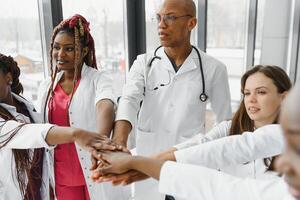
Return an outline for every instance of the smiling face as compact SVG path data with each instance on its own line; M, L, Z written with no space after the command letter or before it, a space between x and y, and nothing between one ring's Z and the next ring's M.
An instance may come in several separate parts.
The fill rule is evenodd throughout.
M190 42L190 33L192 29L196 26L197 21L194 15L191 10L191 4L188 4L185 2L190 0L165 0L162 6L157 14L157 19L161 19L158 23L158 32L160 41L162 46L167 47L179 47L183 44Z
M70 71L74 71L75 59L75 45L74 36L68 33L62 32L61 32L56 35L53 45L52 58L54 63L55 63L59 70Z
M254 126L257 128L269 124L273 123L277 117L279 113L281 103L284 97L285 93L280 94L277 88L271 79L266 76L260 72L256 72L248 77L245 84L244 93L244 102L247 113L250 119L254 121Z
M300 97L300 91L298 87L298 93L299 94L295 95L295 90L292 91L294 96L289 95L290 98L284 104L283 110L280 117L280 123L283 129L286 142L286 149L284 153L279 158L276 163L276 170L282 173L285 180L289 186L289 191L296 199L300 200L300 110L298 100Z

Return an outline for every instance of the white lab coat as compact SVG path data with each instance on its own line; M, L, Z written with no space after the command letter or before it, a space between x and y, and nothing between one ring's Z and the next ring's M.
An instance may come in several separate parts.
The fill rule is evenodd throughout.
M82 70L80 83L74 95L69 108L69 114L70 126L83 129L90 131L97 131L96 124L96 104L103 99L109 99L115 102L112 87L112 80L109 74L105 71L99 71L84 64ZM115 187L110 183L101 183L101 184L92 182L90 177L91 157L90 153L84 150L79 146L75 144L77 152L90 196L91 200L101 199L106 200L124 200L129 198L130 193L128 188L119 187ZM45 104L47 92L51 82L49 77L47 80L42 83L39 90L40 108L42 112ZM60 72L57 77L53 88L55 88L59 80L60 80L64 72ZM48 114L48 103L47 101L46 112Z
M228 137L230 139L224 140L218 139L220 138L228 136L231 125L231 121L224 121L216 126L205 135L199 134L185 142L174 146L181 151L175 151L175 156L177 161L191 164L195 164L205 166L213 166L216 162L219 166L214 166L214 168L235 176L243 177L262 178L269 177L270 173L266 174L267 168L264 162L263 158L268 158L268 156L264 157L257 157L260 155L265 155L274 156L282 153L284 146L284 141L281 130L280 125L267 125L258 129L252 133L250 132L246 132L241 135L245 135L242 140L232 140L232 136ZM230 141L230 142L225 143L221 141ZM257 134L260 137L253 137ZM270 154L274 152L278 154Z
M18 183L16 173L16 167L12 149L31 149L31 152L33 152L34 148L39 148L43 147L48 149L52 148L45 142L45 138L49 130L53 125L47 124L29 124L21 128L17 134L12 138L8 144L0 149L0 200L15 200L22 199L21 192ZM13 120L6 122L0 117L0 140L3 141L8 138L10 134L6 135L9 131L15 129L21 123L30 123L29 117L22 115L24 114L17 113L16 108L0 102L0 105L9 111L19 122L13 121ZM41 192L41 196L43 200L49 200L49 181L53 176L50 174L49 153L45 150L43 162L43 169L42 180L44 184L42 184ZM40 116L35 111L33 105L28 102L24 99L18 96L13 94L18 101L23 102L26 106L32 119L36 122L40 122Z
M235 165L263 158L271 157L283 153L285 145L281 126L278 124L270 124L257 129L253 132L244 132L243 134L230 136L214 140L210 142L201 143L207 139L202 135L198 135L183 143L174 146L179 150L174 152L177 162L187 163L188 164L199 165L214 169L221 169L231 165ZM207 136L211 135L208 132ZM212 131L216 130L214 127Z
M151 70L147 65L148 61L153 57L153 53L140 55L136 59L129 73L127 81L123 89L122 97L120 100L116 120L127 120L134 126L139 111L138 121L136 125L136 146L138 154L147 155L160 152L171 146L184 141L199 133L204 133L205 119L205 114L207 102L204 103L200 101L199 97L202 91L202 81L197 53L193 49L176 74L170 61L162 48L158 50L157 55L161 56L161 60L157 59L152 63ZM212 109L216 115L216 120L218 123L231 117L230 95L226 67L222 63L200 51L203 66L204 76L206 86L205 91L209 98ZM167 84L154 91L153 89L161 84ZM140 109L140 103L143 99L142 107Z
M294 198L289 194L286 183L280 177L269 180L262 180L247 178L244 179L236 177L211 169L199 166L168 161L161 168L159 184L159 191L164 194L167 194L178 197L181 199L192 200L291 200Z
M195 50L193 50L176 73L163 48L160 48L156 54L162 58L153 61L151 68L146 64L153 58L153 53L140 55L136 59L128 75L127 81L123 89L122 97L120 100L116 120L127 120L135 127L136 139L136 150L138 155L151 155L159 152L184 141L192 137L199 132L204 134L205 126L205 115L207 102L201 102L199 98L202 91L202 81L199 63L199 59ZM216 115L216 121L219 122L231 118L230 96L227 73L225 65L201 51L199 51L201 56L203 67L205 83L205 92L208 96L211 107ZM149 199L158 199L158 197L153 197L154 191L149 189L151 186L148 185L146 190L141 190L141 197L136 197L144 200ZM139 102L143 101L141 108ZM139 192L138 186L138 182L136 191ZM154 90L155 86L160 89ZM164 83L166 86L159 86ZM137 116L138 115L137 123L135 124Z

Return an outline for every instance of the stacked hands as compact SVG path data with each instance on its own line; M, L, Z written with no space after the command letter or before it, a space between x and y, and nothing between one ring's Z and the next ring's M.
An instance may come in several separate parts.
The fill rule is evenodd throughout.
M78 130L74 135L75 142L82 147L90 152L91 152L92 167L91 168L92 175L91 176L92 180L99 183L104 182L112 182L113 185L126 185L136 181L143 180L149 177L142 173L135 170L131 170L131 162L133 157L130 152L127 148L112 141L107 136L95 133L82 130Z
M122 147L122 149L118 148L114 150L96 150L92 151L92 165L91 169L92 173L91 177L93 181L98 183L105 182L112 182L113 185L127 185L133 182L143 180L149 177L148 176L136 170L132 170L131 163L133 157L129 151L126 148Z

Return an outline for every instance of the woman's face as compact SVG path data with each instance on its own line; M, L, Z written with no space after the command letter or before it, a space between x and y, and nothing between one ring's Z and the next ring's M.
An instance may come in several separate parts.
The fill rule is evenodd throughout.
M74 37L67 33L62 32L57 34L54 40L53 47L52 58L54 63L55 63L59 70L70 71L74 71L75 57L75 46Z
M5 75L2 71L1 69L0 72L0 102L6 101L5 100L8 96L8 95L10 92L10 87L9 83L10 79L10 75L8 74Z
M269 124L273 123L278 116L282 100L283 100L285 93L282 94L278 93L277 88L271 79L266 76L261 72L257 72L248 77L245 84L244 93L244 102L247 113L251 120L253 120L256 128Z
M285 113L281 117L280 122L284 131L285 138L286 142L286 149L284 153L279 158L276 163L276 170L283 174L285 180L289 186L289 191L296 199L300 200L300 129L299 118L289 118L290 114Z

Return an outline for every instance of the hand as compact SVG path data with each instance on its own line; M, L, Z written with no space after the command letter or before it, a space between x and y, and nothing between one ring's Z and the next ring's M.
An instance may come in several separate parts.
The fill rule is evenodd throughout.
M115 144L111 142L111 140L107 137L106 136L91 132L79 129L76 129L74 133L74 140L78 145L87 150L91 152L94 150L109 150L113 151L119 148L115 145Z
M148 176L138 171L134 170L129 170L129 171L122 174L109 174L107 175L93 174L93 179L94 181L99 183L102 182L112 182L113 185L126 185L149 178Z
M92 172L92 176L94 180L99 178L104 175L111 174L120 174L126 172L130 169L130 162L132 158L132 156L128 153L123 152L119 151L111 152L113 151L100 152L92 151L92 154L94 158L103 162L107 164L99 166Z
M96 150L95 149L93 153L92 151L91 158L92 165L90 169L90 170L94 170L98 167L99 163L98 163L99 161L97 156L93 156L96 155L98 155ZM126 147L111 141L112 142L108 143L116 148L111 151L123 151L123 152L131 154L129 150ZM108 148L103 148L101 149L96 149L99 150L112 150Z

